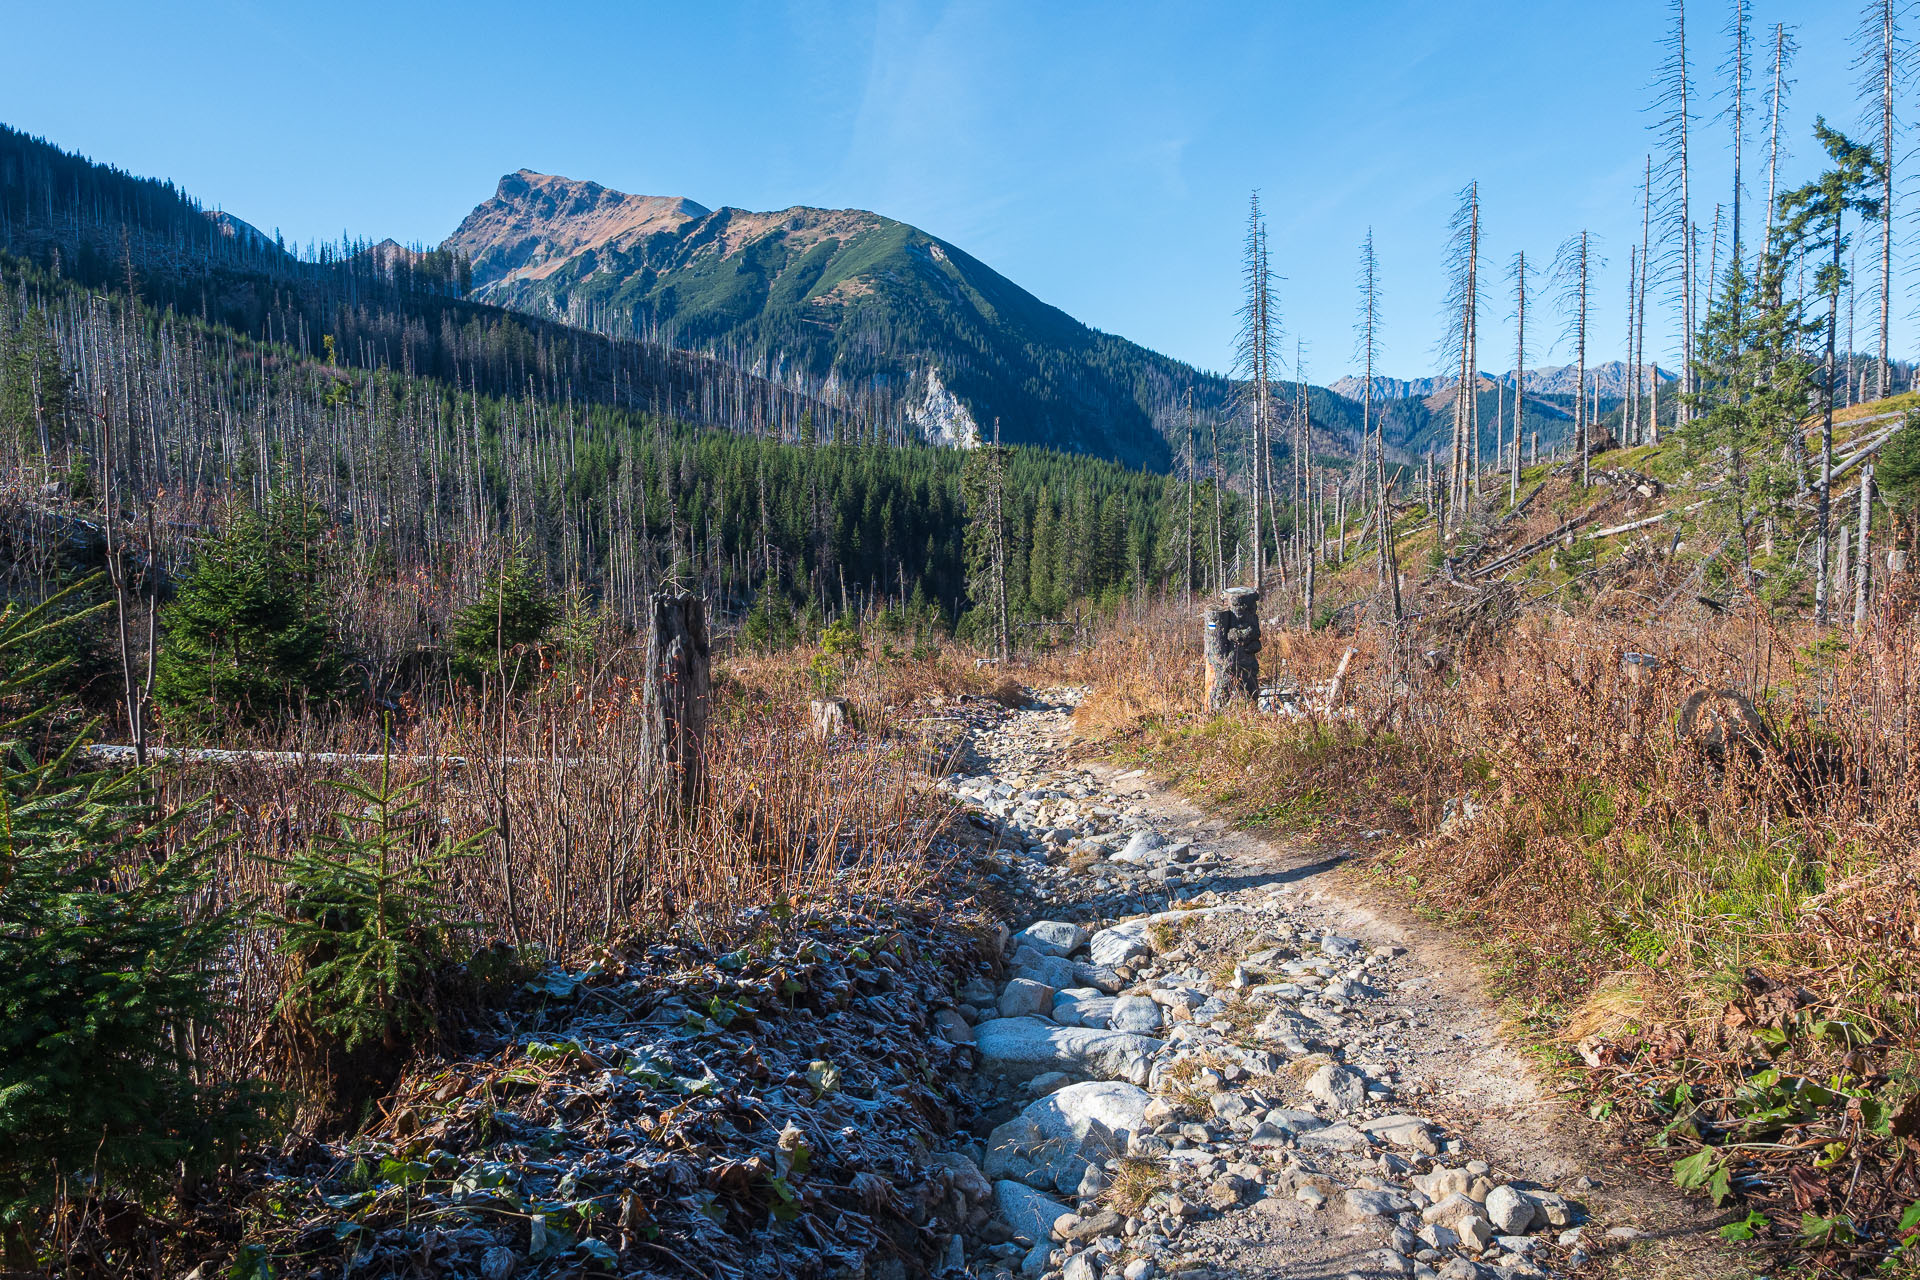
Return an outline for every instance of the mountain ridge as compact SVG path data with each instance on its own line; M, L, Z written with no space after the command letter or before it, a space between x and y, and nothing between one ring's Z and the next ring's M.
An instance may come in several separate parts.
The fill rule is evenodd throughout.
M1451 376L1435 376L1413 379L1400 379L1375 374L1373 380L1375 401L1442 397L1442 403L1451 403L1451 392L1458 380ZM1631 374L1626 362L1614 360L1586 368L1588 392L1597 392L1602 399L1620 399L1630 395ZM1526 371L1525 390L1530 394L1572 396L1578 373L1575 364L1531 368ZM1365 388L1365 378L1348 374L1330 384L1330 389L1349 399L1359 399ZM1510 390L1515 384L1515 373L1511 370L1498 374L1482 371L1476 376L1480 385L1491 391L1503 386ZM1642 370L1653 368L1662 388L1677 381L1677 375L1656 365L1640 365Z

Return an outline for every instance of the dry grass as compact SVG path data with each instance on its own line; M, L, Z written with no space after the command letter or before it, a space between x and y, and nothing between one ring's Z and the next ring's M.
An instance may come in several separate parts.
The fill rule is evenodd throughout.
M475 946L501 942L574 968L669 930L721 945L774 903L827 910L859 896L917 896L937 870L929 850L950 809L926 784L938 752L900 723L899 709L944 688L964 689L974 683L951 662L850 662L839 678L866 729L828 742L815 738L807 715L805 654L729 662L717 667L713 724L707 743L708 801L691 814L677 814L641 787L641 697L635 653L616 649L589 670L549 672L535 690L502 708L492 698L463 696L390 727L365 718L228 739L223 745L303 752L393 753L395 782L420 784L419 799L443 831L457 838L487 832L475 856L453 863L440 890L476 928ZM353 774L377 778L380 766L246 763L164 767L160 801L170 809L206 796L197 827L224 835L214 892L223 900L277 907L285 890L273 861L299 851L342 802L328 781ZM235 952L230 1019L212 1055L217 1069L237 1077L281 1072L264 1032L286 980L270 930L243 933Z
M1121 1158L1103 1197L1103 1202L1107 1208L1126 1217L1138 1216L1155 1194L1171 1185L1167 1168L1161 1161L1141 1158Z

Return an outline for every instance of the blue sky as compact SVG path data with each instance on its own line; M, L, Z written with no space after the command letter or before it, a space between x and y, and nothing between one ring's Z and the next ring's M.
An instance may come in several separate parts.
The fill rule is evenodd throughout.
M134 172L172 178L204 201L298 242L343 234L436 242L509 171L524 166L636 191L760 209L800 204L872 208L948 239L1079 319L1213 369L1229 362L1247 192L1262 189L1288 332L1305 340L1310 376L1324 382L1352 368L1355 257L1364 229L1374 226L1386 294L1383 369L1404 377L1434 372L1446 220L1465 182L1481 181L1489 265L1503 266L1517 248L1543 263L1568 233L1591 229L1608 264L1596 284L1596 358L1623 355L1627 256L1639 238L1638 187L1665 5L1660 0L1163 4L869 2L333 4L0 0L12 50L0 75L0 120ZM1850 4L1755 0L1755 26L1797 25L1801 48L1783 130L1792 148L1781 183L1810 175L1813 114L1853 125ZM1728 130L1702 118L1694 180L1702 224L1732 185ZM1688 4L1700 90L1715 88L1728 4ZM1482 326L1482 367L1511 364L1504 284ZM1764 119L1757 114L1748 170L1750 236L1764 195ZM1904 297L1896 307L1895 353L1913 354Z

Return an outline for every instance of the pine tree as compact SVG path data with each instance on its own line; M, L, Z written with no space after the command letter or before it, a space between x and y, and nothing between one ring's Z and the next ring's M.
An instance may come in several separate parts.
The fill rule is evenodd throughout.
M72 381L63 364L46 315L38 308L28 310L11 332L0 327L0 430L18 440L23 447L49 457L56 441L63 439L73 396Z
M332 533L323 511L297 495L281 492L271 496L264 512L243 506L233 512L222 535L200 551L181 582L174 602L162 612L165 637L156 665L154 696L164 723L177 730L205 732L233 721L251 724L273 719L304 705L323 705L339 697L345 689L344 663L338 649L325 573Z
M1880 189L1884 167L1869 147L1854 143L1826 125L1824 118L1816 118L1815 133L1833 166L1812 182L1779 197L1782 243L1807 257L1824 249L1830 258L1816 272L1816 288L1827 300L1823 386L1820 475L1817 493L1815 622L1827 622L1831 523L1832 428L1839 373L1836 350L1840 299L1846 283L1843 259L1848 239L1844 223L1848 212L1871 221L1882 217L1882 204L1867 192Z
M1730 269L1698 335L1693 392L1688 393L1689 417L1678 433L1688 456L1717 459L1726 481L1714 489L1716 501L1727 504L1749 573L1752 568L1748 529L1755 518L1784 519L1800 483L1788 443L1812 408L1818 370L1804 348L1818 326L1805 320L1800 300L1783 297L1785 259L1766 253L1758 280L1751 279L1737 260Z

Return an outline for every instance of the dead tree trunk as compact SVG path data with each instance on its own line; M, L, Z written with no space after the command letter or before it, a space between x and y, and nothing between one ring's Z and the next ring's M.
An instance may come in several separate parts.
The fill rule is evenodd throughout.
M1870 537L1873 485L1873 462L1869 459L1863 467L1860 483L1857 566L1852 627L1857 634L1865 631L1870 605L1872 564L1870 556Z
M1206 611L1205 652L1210 677L1208 701L1209 709L1217 711L1240 699L1258 702L1258 655L1261 645L1258 611L1260 592L1246 588L1232 588L1223 593L1227 608Z
M689 813L698 805L704 786L704 741L709 710L710 654L705 600L695 595L662 592L651 596L645 688L643 692L643 787L650 794L668 795L679 812Z

